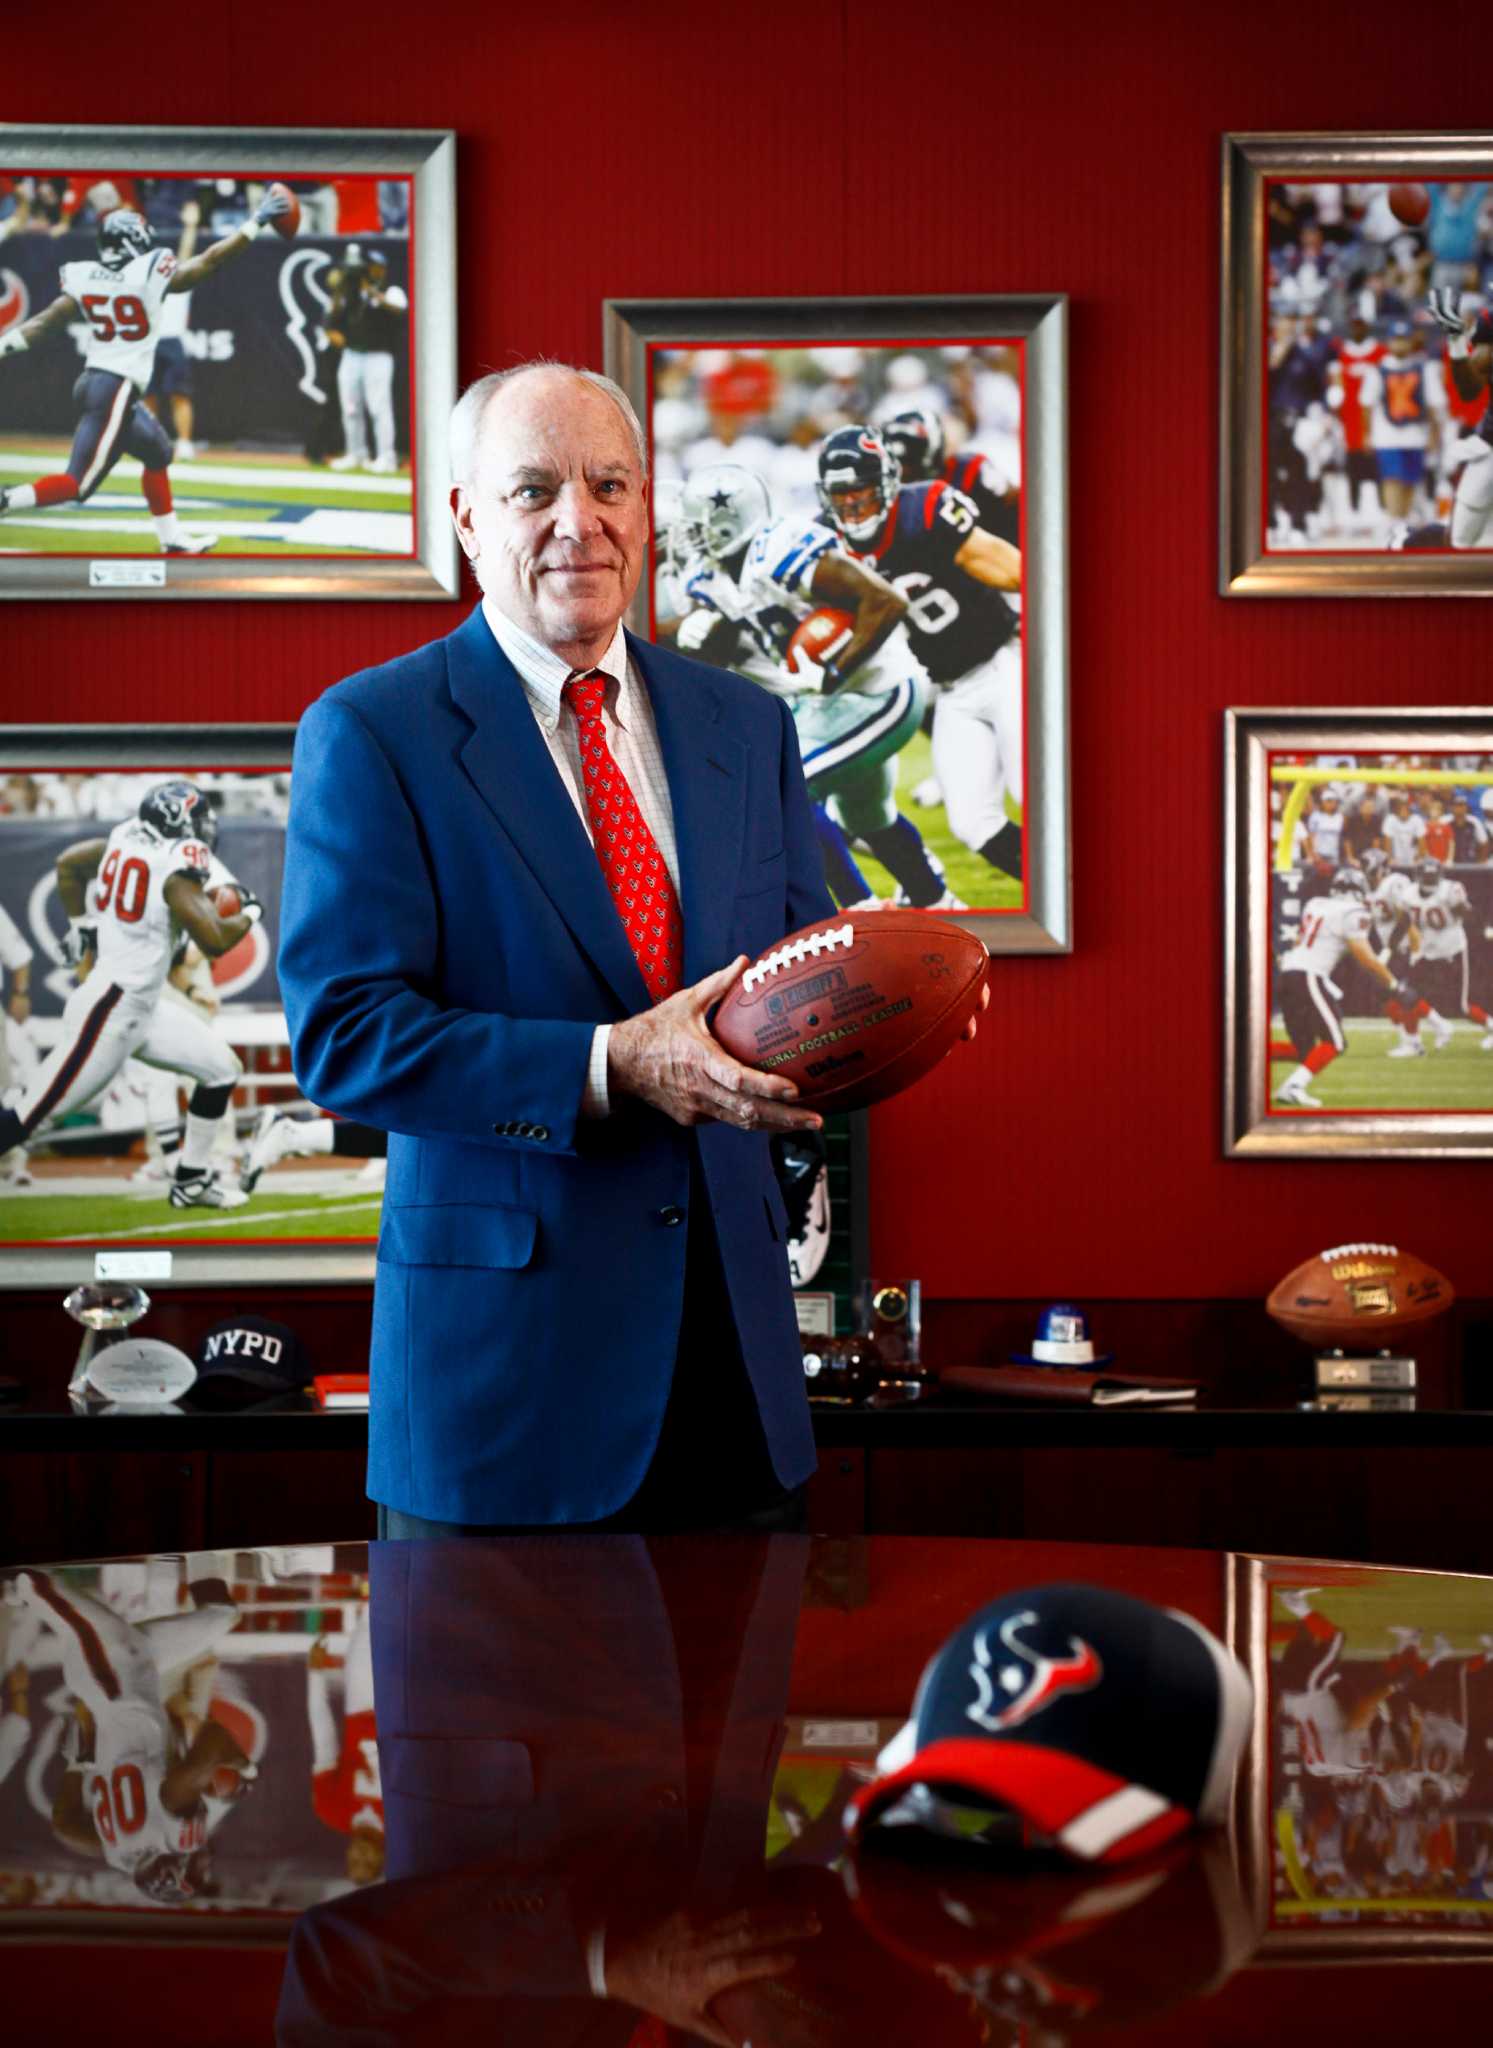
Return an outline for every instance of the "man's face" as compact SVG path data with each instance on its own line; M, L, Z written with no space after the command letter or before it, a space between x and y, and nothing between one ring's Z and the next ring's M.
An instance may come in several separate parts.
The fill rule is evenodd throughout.
M473 477L451 493L457 534L483 589L514 623L575 667L587 666L604 652L638 585L648 542L647 494L629 424L605 393L564 371L535 370L498 390L481 419Z

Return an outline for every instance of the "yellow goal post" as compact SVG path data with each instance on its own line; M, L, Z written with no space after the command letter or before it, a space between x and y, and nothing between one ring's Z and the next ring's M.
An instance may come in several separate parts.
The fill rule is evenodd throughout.
M1270 767L1271 783L1292 784L1283 809L1273 865L1279 872L1295 867L1294 844L1296 827L1316 785L1331 782L1423 788L1493 786L1493 769L1485 770L1406 767L1379 769L1311 766L1306 764L1280 764Z

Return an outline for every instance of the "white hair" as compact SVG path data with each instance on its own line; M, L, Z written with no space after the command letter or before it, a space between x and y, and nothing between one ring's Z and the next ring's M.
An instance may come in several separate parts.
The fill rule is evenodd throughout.
M448 449L451 483L468 487L475 472L481 423L490 402L503 386L533 371L555 371L574 376L596 388L618 408L633 439L641 476L648 476L647 441L643 426L627 393L613 379L593 370L540 358L479 378L467 386L453 408L448 429Z

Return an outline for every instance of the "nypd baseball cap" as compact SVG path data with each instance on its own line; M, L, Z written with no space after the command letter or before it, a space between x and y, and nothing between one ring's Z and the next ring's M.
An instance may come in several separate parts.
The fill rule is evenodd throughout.
M1055 1303L1042 1311L1029 1353L1012 1353L1013 1362L1025 1364L1077 1366L1095 1368L1110 1364L1113 1353L1096 1354L1087 1317L1082 1309L1071 1303Z
M288 1326L249 1312L220 1321L203 1336L196 1351L198 1389L206 1382L218 1383L226 1400L231 1393L230 1382L239 1382L245 1399L300 1389L310 1383L314 1370L300 1338Z
M1182 1613L1084 1584L1051 1584L1015 1593L974 1613L939 1649L921 1674L910 1719L877 1758L877 1778L856 1793L843 1816L846 1832L857 1841L872 1827L915 1826L949 1837L1053 1848L1079 1862L1118 1863L1153 1851L1197 1822L1208 1826L1225 1818L1235 1767L1252 1719L1252 1686L1242 1666L1203 1626Z

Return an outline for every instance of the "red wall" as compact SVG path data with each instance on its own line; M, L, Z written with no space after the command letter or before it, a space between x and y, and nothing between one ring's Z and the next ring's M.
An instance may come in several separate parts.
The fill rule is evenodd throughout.
M1068 960L1001 962L979 1043L873 1123L873 1258L943 1296L1254 1296L1323 1242L1381 1236L1419 1246L1468 1294L1490 1292L1486 1170L1475 1164L1227 1164L1220 1155L1221 711L1230 704L1429 704L1488 701L1482 614L1471 601L1223 602L1215 586L1219 133L1231 129L1473 128L1488 117L1471 8L1457 4L1416 35L1392 0L1322 10L1273 0L1229 13L1162 0L1146 9L858 6L573 3L561 10L260 0L206 9L160 0L148 21L86 0L61 49L48 9L24 10L4 33L7 119L455 128L461 138L459 220L462 377L534 353L599 362L602 297L1066 290L1072 302L1072 694L1076 953ZM6 716L134 720L289 718L335 677L451 627L455 606L9 606L0 708Z

